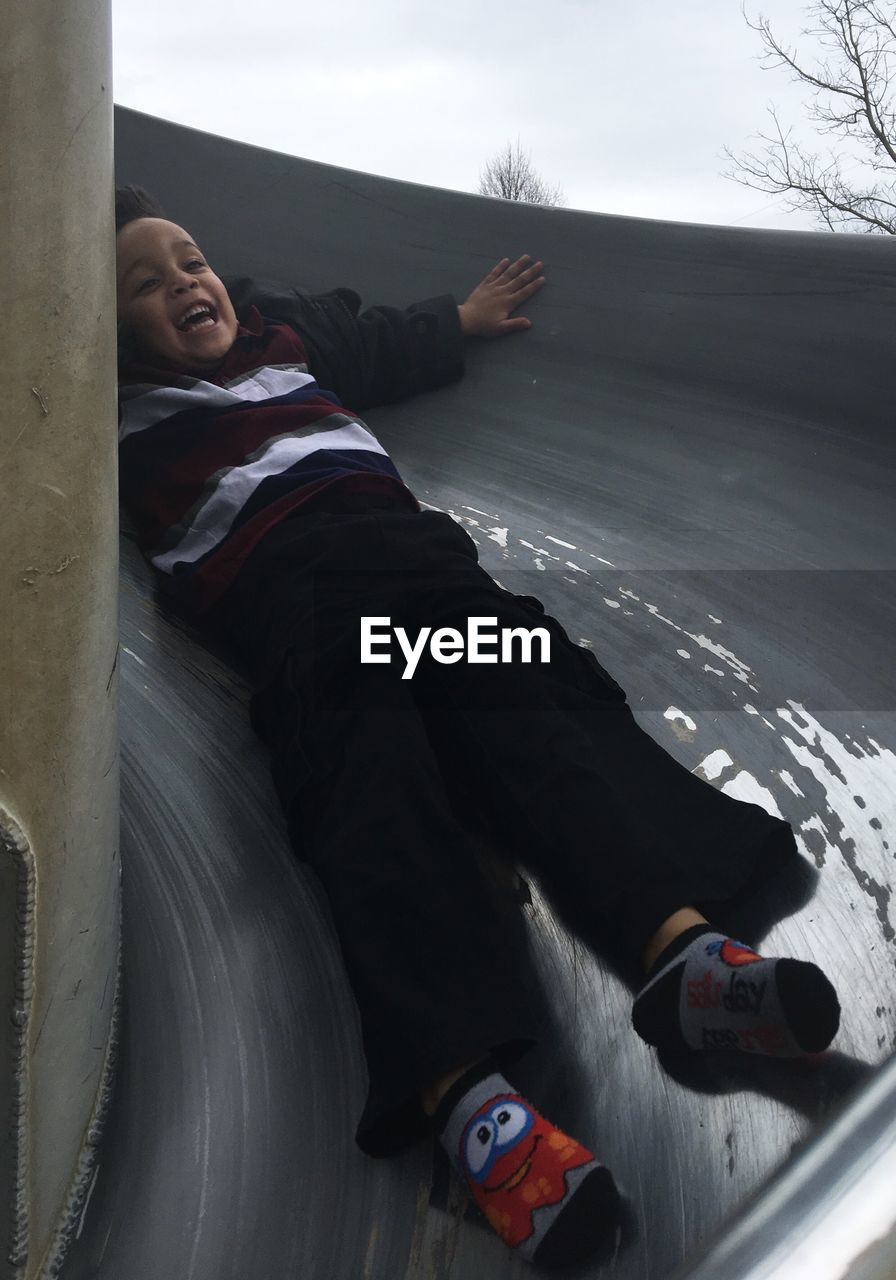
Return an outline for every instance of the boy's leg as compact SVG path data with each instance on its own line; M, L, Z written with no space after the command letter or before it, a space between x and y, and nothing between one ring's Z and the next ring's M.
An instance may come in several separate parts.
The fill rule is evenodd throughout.
M537 678L527 684L531 705L523 713L509 701L502 711L495 706L496 683L479 683L478 674L452 689L452 703L427 722L454 725L454 751L470 766L478 758L482 777L489 766L496 784L489 787L495 828L505 821L508 846L535 873L572 928L594 945L609 943L648 970L648 981L633 1007L634 1026L643 1039L659 1047L698 1049L731 1047L783 1057L822 1050L831 1042L839 1024L839 1005L833 987L816 965L796 960L768 959L712 928L694 904L734 897L737 883L713 866L701 867L701 851L676 842L674 829L663 839L661 812L649 824L618 785L619 765L627 759L632 778L642 777L648 804L657 804L658 785L637 769L661 750L645 751L645 735L625 716L597 712L594 735L582 734L577 721L548 702ZM746 829L733 820L725 830L725 811L709 811L703 792L730 799L680 768L681 784L697 785L692 839L698 843L717 822L716 863L723 863ZM755 843L741 872L746 885L763 849ZM688 841L687 814L677 800L679 841ZM425 699L433 696L433 677L417 691ZM531 758L551 763L532 776ZM476 684L486 706L472 703ZM762 831L762 819L779 822L760 810L757 830ZM793 836L786 824L778 823L791 843ZM527 669L519 667L521 690ZM615 735L599 731L614 724Z
M312 775L294 804L291 825L294 845L320 875L333 911L345 963L360 1010L372 1098L380 1098L379 1113L369 1103L358 1136L364 1150L385 1153L400 1136L410 1092L432 1120L444 1148L489 1222L509 1246L540 1265L559 1266L588 1257L616 1236L619 1197L611 1175L592 1152L548 1121L515 1089L484 1050L536 1037L525 981L510 950L510 933L491 900L493 890L472 860L409 687L386 668L374 668L336 690L322 690L324 712L306 722L306 740L317 744L311 725L326 723L326 737L312 761Z
M297 659L288 659L280 682L269 692L278 705L276 723L269 722L276 776L290 781L289 832L295 853L312 867L325 890L349 980L359 1009L371 1090L357 1140L370 1154L386 1154L423 1132L420 1094L433 1080L503 1046L534 1042L538 1035L527 976L509 927L510 904L504 903L478 866L469 834L458 821L410 690L381 667L354 681L343 671L338 694L322 683L319 663L311 695Z
M397 679L395 669L359 664L359 614L387 614L392 607L376 517L359 513L339 519L329 513L282 523L270 532L205 626L228 645L258 686L250 704L253 726L271 750L272 773L296 854L311 865L325 889L347 971L360 1011L370 1088L357 1142L370 1154L386 1154L421 1136L428 1129L419 1094L433 1079L502 1046L506 1062L538 1037L526 976L520 972L518 916L481 872L472 838L458 821L408 684Z

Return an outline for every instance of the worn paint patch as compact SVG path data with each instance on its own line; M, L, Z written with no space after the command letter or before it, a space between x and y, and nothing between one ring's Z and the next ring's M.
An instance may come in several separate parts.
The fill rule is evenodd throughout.
M789 771L783 769L779 771L779 776L786 786L797 796L801 798L806 794L802 791Z
M725 769L733 766L733 759L725 749L717 749L701 761L700 768L704 777L711 781L719 777Z
M777 726L750 703L745 703L743 708L746 713L752 716L758 717L770 730L777 731Z
M619 594L639 604L656 620L664 623L674 630L686 636L702 649L707 650L724 663L735 678L757 693L759 688L751 681L756 679L755 674L750 666L730 650L706 635L690 632L662 613L657 606L645 601L629 588L619 588Z
M824 839L827 851L839 854L861 890L873 900L884 937L890 943L896 935L890 915L892 895L893 856L884 832L896 827L896 792L892 786L896 771L896 753L868 737L866 746L851 738L849 748L800 704L788 700L787 707L778 709L777 716L792 729L794 736L782 735L783 742L821 790L824 804L815 804L811 827Z
M725 793L739 800L758 805L774 816L783 819L784 817L771 790L760 782L748 769L738 768L734 776L723 783L720 789Z
M674 732L679 733L680 731L678 726L681 725L687 732L687 736L691 736L696 733L697 727L696 722L688 715L676 707L668 707L664 713L664 718L672 725Z

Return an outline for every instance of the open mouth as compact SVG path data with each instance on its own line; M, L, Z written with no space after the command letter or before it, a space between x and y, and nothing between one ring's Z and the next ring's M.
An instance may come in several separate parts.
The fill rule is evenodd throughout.
M217 326L218 318L216 309L208 304L199 304L190 311L187 316L177 327L179 332L186 333L205 332L213 330Z
M531 1147L521 1163L511 1175L500 1183L494 1186L485 1185L485 1191L506 1191L514 1189L530 1172L535 1152L542 1135L535 1134Z

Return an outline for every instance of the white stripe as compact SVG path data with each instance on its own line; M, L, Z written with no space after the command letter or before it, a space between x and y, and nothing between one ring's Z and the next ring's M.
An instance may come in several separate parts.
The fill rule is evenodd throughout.
M159 386L148 384L120 388L121 418L119 429L119 441L136 432L148 429L171 415L191 409L231 409L242 403L257 403L266 399L283 396L297 389L316 384L314 379L300 364L264 366L233 379L224 388L203 380L182 379L179 386Z
M314 377L307 372L307 366L303 364L281 364L279 365L266 365L241 374L225 383L225 388L245 399L256 401L263 399L267 396L276 397L286 394L290 391L315 382Z
M356 421L345 426L311 434L287 435L265 443L264 452L247 465L236 466L209 479L209 485L215 485L207 501L192 514L190 525L183 537L173 549L152 559L152 563L163 572L171 573L174 563L181 561L193 563L209 552L225 538L243 508L251 498L257 487L265 478L284 472L304 458L321 450L360 450L389 457L386 451L367 428Z

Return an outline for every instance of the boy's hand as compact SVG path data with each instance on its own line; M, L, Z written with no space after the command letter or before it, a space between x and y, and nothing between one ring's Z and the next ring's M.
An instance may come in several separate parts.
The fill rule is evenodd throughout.
M502 259L474 289L464 303L459 305L458 309L462 331L465 336L492 337L531 328L531 321L524 317L508 318L517 307L526 301L544 285L545 279L540 273L544 267L540 260L527 268L526 263L532 262L528 254L511 264L509 258Z

